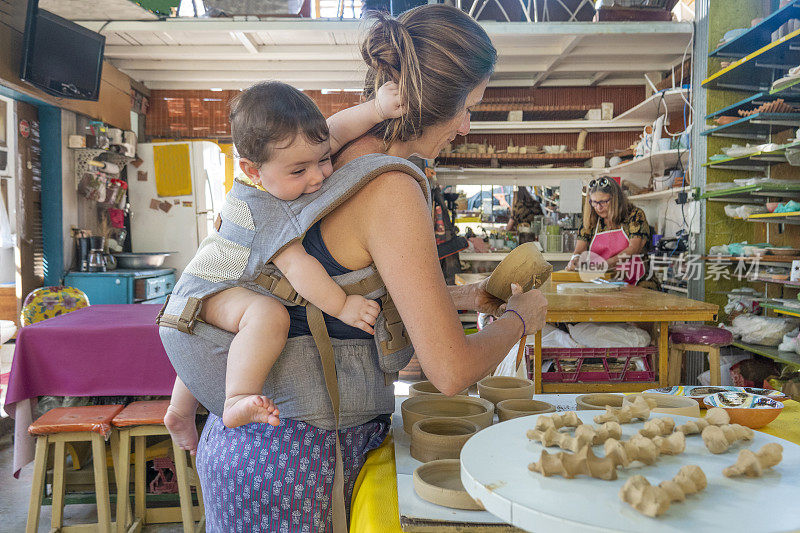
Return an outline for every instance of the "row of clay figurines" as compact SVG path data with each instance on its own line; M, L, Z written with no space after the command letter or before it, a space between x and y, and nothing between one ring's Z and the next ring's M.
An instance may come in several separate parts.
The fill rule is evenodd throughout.
M582 423L574 411L539 416L535 428L527 432L527 437L547 447L555 446L572 453L562 452L551 454L543 449L539 461L530 464L528 468L545 476L559 475L569 479L582 475L608 480L617 480L617 467L626 467L635 460L651 466L661 455L676 455L684 452L686 436L699 433L709 451L715 454L725 453L737 440L753 440L753 430L738 424L730 424L729 414L721 408L709 409L706 416L676 427L674 420L669 417L649 419L651 409L655 407L655 400L639 396L635 401L620 408L607 406L605 413L595 416L594 422L601 425L597 427ZM638 475L629 478L620 491L620 498L645 515L653 517L663 514L673 502L684 501L686 496L703 490L707 484L704 472L697 465L685 465L673 479L652 487L644 476ZM778 464L782 458L782 445L768 442L757 453L747 449L740 451L736 463L724 469L723 474L728 477L760 477L765 470ZM643 429L629 439L621 441L622 430L620 424L628 424L634 421L645 421ZM595 455L591 446L603 444L605 454L602 458ZM559 430L562 428L575 428L573 435Z

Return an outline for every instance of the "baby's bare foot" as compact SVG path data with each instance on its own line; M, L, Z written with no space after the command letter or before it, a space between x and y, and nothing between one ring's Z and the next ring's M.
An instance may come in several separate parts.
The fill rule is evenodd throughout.
M199 439L194 415L188 416L181 414L171 405L170 405L164 418L164 423L169 432L172 439L181 449L190 451L192 455L196 454Z
M279 416L279 411L271 400L264 396L256 395L237 395L226 400L223 413L222 420L226 427L233 428L246 424L254 422L265 423L275 426L279 425L280 421Z

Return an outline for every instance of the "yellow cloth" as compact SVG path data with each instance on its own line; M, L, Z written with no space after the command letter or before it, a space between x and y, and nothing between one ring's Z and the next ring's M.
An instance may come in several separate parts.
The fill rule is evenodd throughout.
M402 533L399 521L398 497L393 439L390 434L379 448L369 452L368 457L355 483L352 499L350 533ZM772 435L800 445L800 403L792 400L787 400L783 411L774 421L759 430Z

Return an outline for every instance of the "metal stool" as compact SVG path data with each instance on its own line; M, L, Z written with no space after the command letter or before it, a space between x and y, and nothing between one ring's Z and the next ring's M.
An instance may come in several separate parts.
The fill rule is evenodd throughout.
M709 383L714 386L721 386L721 378L720 347L730 344L732 340L732 333L727 330L711 326L685 325L677 325L672 328L669 335L670 345L668 369L668 386L680 385L681 379L681 370L684 351L696 351L708 353L711 378Z
M112 528L108 485L105 441L112 432L111 421L122 409L121 405L89 406L55 408L47 412L36 420L29 428L29 433L36 436L36 445L33 480L26 529L27 533L35 533L38 529L47 465L49 444L54 443L55 447L52 487L52 513L51 526L53 530L64 531L101 531L110 533ZM91 441L93 462L98 523L88 525L62 526L65 489L65 443Z
M112 435L112 449L119 465L116 478L118 493L116 511L118 532L128 532L139 531L144 524L175 522L182 521L184 533L200 532L205 531L204 507L200 485L195 468L187 466L186 451L181 449L173 442L172 446L177 479L180 507L147 509L145 497L145 458L146 436L168 436L169 433L163 422L169 402L165 401L141 401L131 403L113 418L112 424L119 430ZM135 439L134 466L134 510L132 519L130 512L130 499L128 491L130 480L131 438ZM197 509L193 505L190 485L196 485L198 501ZM195 529L195 514L199 515L199 523Z

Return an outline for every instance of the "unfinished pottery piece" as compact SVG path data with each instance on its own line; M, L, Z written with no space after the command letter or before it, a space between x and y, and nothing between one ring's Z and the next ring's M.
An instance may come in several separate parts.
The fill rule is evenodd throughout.
M467 441L471 437L481 429L474 421L455 418L428 418L416 422L412 429L410 451L411 456L421 462L428 462L443 459L458 459L461 449Z
M605 410L607 406L616 407L618 408L623 406L624 395L604 393L596 393L590 394L581 395L576 398L577 410Z
M444 395L429 381L420 381L409 386L409 396L412 397L423 395ZM465 389L456 395L468 395L468 389Z
M507 399L499 402L496 406L498 417L500 422L520 417L555 412L555 407L551 404L542 401L530 399Z
M486 287L487 292L506 302L511 295L511 283L517 283L525 292L533 288L538 288L548 280L553 269L552 265L545 260L534 242L529 242L518 246L507 255L491 274Z
M414 489L419 497L429 502L451 508L469 510L483 510L484 507L471 498L465 490L461 481L460 464L460 459L445 459L426 463L415 470L413 474Z
M717 407L724 409L729 415L731 424L739 424L754 429L760 428L772 422L781 412L784 407L783 403L767 397L741 392L722 392L704 397L704 403L708 408Z
M508 376L489 376L477 382L477 386L480 397L485 399L495 404L508 399L532 399L535 391L534 382L527 379Z
M650 410L653 412L676 415L681 415L695 417L700 417L700 408L698 403L691 398L676 396L666 394L644 393L639 394L634 394L623 396L623 404L633 403L638 396L643 396L647 399L652 399L656 401L656 407Z
M458 418L475 422L482 429L491 425L493 420L494 407L492 403L484 399L467 396L456 396L452 397L433 395L424 395L407 399L401 405L401 410L404 430L410 435L414 424L420 420L428 418L439 417Z

